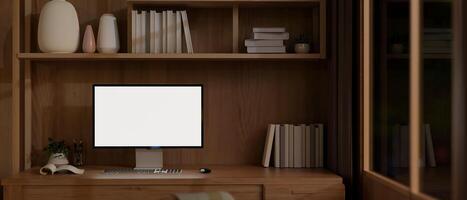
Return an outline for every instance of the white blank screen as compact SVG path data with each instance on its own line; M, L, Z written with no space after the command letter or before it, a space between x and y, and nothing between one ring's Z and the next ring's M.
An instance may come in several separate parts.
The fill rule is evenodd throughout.
M202 86L94 86L94 147L202 147Z

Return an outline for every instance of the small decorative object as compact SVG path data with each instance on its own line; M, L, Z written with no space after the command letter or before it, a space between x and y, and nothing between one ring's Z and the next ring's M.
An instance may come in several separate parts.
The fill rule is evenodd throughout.
M59 141L56 141L51 138L48 139L48 144L46 148L44 148L44 152L45 151L50 155L49 158L48 164L61 165L65 165L69 163L67 157L69 150L68 146L66 146L64 141L63 140Z
M99 24L98 35L97 44L97 48L100 53L116 53L118 52L120 47L119 40L119 35L118 30L117 21L116 17L112 14L105 14L101 16Z
M309 53L310 50L310 46L309 41L306 37L305 35L300 35L297 39L294 47L295 53L303 54L305 53Z
M401 43L394 43L396 44L392 44L391 47L391 52L394 54L402 54L404 51L404 45Z
M53 0L46 3L42 9L39 19L38 32L38 44L41 51L47 53L72 53L77 51L79 47L80 36L79 23L77 13L73 5L65 0Z
M83 39L82 49L84 53L94 53L96 50L96 43L94 35L92 26L87 24Z
M82 140L75 139L73 142L73 148L74 146L73 153L73 164L76 166L82 166L84 163L84 145Z

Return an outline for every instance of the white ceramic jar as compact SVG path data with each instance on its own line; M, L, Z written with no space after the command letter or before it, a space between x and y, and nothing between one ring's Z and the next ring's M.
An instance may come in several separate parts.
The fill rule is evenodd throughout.
M80 36L78 16L76 11L73 5L65 0L53 0L46 3L42 8L39 20L38 31L38 43L40 51L47 53L72 53L77 51L79 47Z
M112 14L105 14L101 16L99 24L98 35L97 44L97 48L100 53L116 53L118 52L120 47L117 21L116 17Z

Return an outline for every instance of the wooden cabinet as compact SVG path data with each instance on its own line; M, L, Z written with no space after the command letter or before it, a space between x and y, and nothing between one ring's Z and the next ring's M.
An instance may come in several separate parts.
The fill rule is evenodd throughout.
M95 199L98 200L138 200L142 199L161 200L165 200L176 199L173 194L178 193L208 192L225 191L230 193L235 199L248 200L260 200L262 197L262 189L261 185L193 185L171 186L162 185L156 186L133 186L127 185L129 186L27 186L23 187L23 200L40 200L44 199L55 200Z
M305 200L303 199L312 200L322 200L320 199L330 200L345 199L344 191L345 189L343 184L337 184L315 183L317 184L295 185L292 184L288 185L265 185L264 190L265 200Z
M212 174L200 174L194 167L190 169L185 168L182 174L169 175L123 174L104 174L102 169L96 168L88 168L84 175L64 175L42 176L38 174L38 169L34 168L3 180L4 192L4 200L75 200L79 199L102 200L131 200L136 199L167 200L176 199L172 194L179 193L212 192L223 191L230 193L236 200L292 200L311 199L330 200L345 199L345 192L342 178L324 169L285 169L265 168L253 166L211 166Z

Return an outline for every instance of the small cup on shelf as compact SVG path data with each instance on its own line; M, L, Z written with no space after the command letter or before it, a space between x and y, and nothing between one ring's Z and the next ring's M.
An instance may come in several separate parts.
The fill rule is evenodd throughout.
M294 48L295 53L301 54L305 54L310 52L310 43L308 38L305 34L301 34L297 39L296 37Z
M294 47L295 53L302 54L309 53L310 51L310 45L307 43L296 43Z

